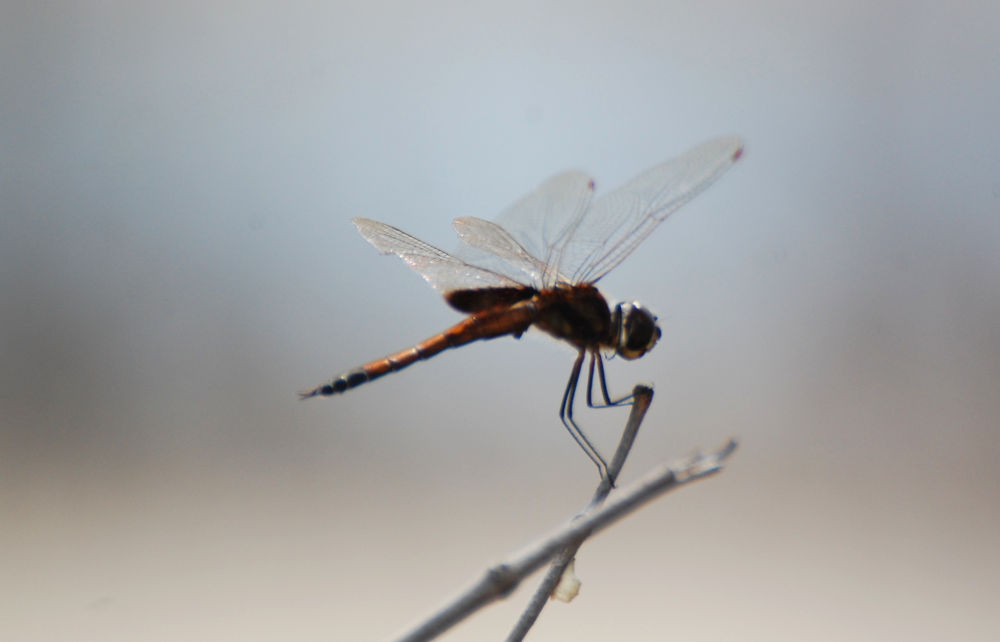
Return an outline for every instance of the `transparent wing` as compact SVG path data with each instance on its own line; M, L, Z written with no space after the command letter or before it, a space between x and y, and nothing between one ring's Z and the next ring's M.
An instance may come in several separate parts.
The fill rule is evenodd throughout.
M496 223L475 217L463 217L454 220L453 225L461 241L470 247L502 260L507 266L515 268L528 283L537 286L541 284L546 268L545 263L532 255L506 230ZM487 256L473 262L479 264L489 260Z
M491 222L475 218L460 218L455 221L456 231L464 244L479 253L460 252L463 257L468 256L475 263L487 262L506 274L526 275L537 288L551 286L562 277L556 271L554 249L557 242L589 208L595 185L590 177L578 171L569 171L551 177L530 193L505 210ZM496 259L514 268L514 273L497 263Z
M442 292L478 288L519 287L526 283L543 289L559 282L595 282L624 259L662 220L717 179L742 154L742 142L733 136L708 142L671 161L651 169L591 205L594 183L586 174L573 171L555 175L499 215L493 222L473 217L457 218L453 224L464 247L454 256L389 225L364 218L352 219L360 232L381 254L396 254L433 286Z
M354 218L353 222L362 236L382 254L394 254L400 258L425 279L430 285L444 293L455 290L475 288L520 287L522 284L497 272L472 264L426 243L396 228L380 222L364 218Z
M736 137L726 137L707 142L674 159L646 171L616 190L597 199L593 205L563 230L553 249L558 272L567 276L571 283L596 282L625 258L672 212L701 192L724 173L742 154L742 141Z

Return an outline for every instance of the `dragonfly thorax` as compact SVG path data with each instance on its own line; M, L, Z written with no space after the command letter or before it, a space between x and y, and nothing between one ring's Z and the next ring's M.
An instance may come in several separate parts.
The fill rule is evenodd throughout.
M615 340L614 346L616 353L626 359L636 359L642 356L653 347L661 335L661 329L656 325L657 317L637 302L623 302L616 305L612 314L612 324Z

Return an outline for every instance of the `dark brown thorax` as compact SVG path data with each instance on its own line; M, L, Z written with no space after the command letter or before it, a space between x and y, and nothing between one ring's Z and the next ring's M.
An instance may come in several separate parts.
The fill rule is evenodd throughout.
M538 308L538 315L535 326L555 337L566 341L580 348L594 348L598 346L614 347L614 340L611 313L606 300L593 285L582 284L578 285L559 285L553 288L538 292L534 300Z

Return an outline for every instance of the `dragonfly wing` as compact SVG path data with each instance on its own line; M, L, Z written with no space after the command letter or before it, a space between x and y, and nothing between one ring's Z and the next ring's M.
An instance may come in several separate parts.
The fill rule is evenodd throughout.
M475 217L463 217L454 220L453 225L461 241L469 247L487 254L494 259L499 259L508 266L514 267L531 285L541 285L546 265L527 251L509 232L496 223Z
M433 287L445 293L456 290L484 288L502 288L521 287L522 284L495 271L469 263L420 240L390 225L365 218L354 218L353 222L362 236L382 254L394 254L400 258L419 274Z
M623 260L670 214L702 191L723 174L742 155L742 141L736 137L726 137L707 142L690 150L679 157L647 170L613 192L601 197L570 226L565 229L555 248L559 270L574 282L595 282Z
M594 189L594 181L587 175L578 171L568 171L553 176L497 216L492 222L506 231L509 238L515 241L526 254L537 262L532 271L544 267L541 279L533 283L538 286L549 287L561 278L556 269L553 250L558 240L566 235L566 230L571 227L590 206ZM495 234L489 233L490 244L496 248L478 247L488 252L500 249L499 257L511 263L511 258L505 246L507 241L498 241ZM527 266L523 260L516 259L512 262L520 269ZM471 241L463 239L467 244Z

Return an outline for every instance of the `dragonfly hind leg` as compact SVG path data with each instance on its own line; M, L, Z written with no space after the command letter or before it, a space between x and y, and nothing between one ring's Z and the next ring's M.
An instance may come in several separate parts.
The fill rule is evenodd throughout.
M597 467L602 479L609 479L609 474L608 466L606 462L575 421L573 417L573 408L577 386L581 372L583 360L587 351L581 350L575 362L568 382L566 387L560 408L560 419L575 441Z
M595 408L600 408L624 406L633 404L634 399L634 394L631 393L615 400L611 400L607 385L605 371L603 364L603 360L598 351L591 351L591 357L588 371L587 402L588 407ZM595 362L597 367L599 383L604 403L596 405L593 401L593 388L594 380Z

